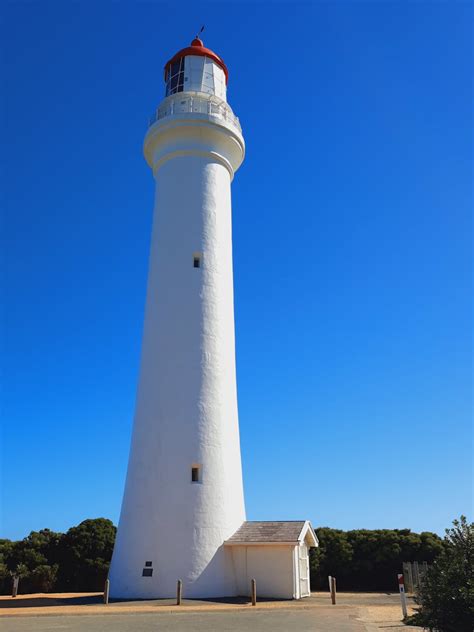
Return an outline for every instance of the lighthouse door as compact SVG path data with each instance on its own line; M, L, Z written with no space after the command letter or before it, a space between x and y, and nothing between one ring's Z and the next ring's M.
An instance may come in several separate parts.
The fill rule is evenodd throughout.
M308 552L308 548L304 543L298 547L299 549L299 568L300 590L300 597L305 597L310 596L309 562Z

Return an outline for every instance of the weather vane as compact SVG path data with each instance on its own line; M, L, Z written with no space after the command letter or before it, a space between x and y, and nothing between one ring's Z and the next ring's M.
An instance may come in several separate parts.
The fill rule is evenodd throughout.
M199 38L200 34L202 33L204 29L204 25L203 25L200 30L196 35L196 38Z

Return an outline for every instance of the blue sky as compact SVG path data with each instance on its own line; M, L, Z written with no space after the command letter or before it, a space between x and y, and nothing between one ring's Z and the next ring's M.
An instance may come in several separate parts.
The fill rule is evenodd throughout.
M461 513L472 514L471 333L472 6L468 3L355 2L202 4L9 2L3 5L2 167L4 263L2 321L3 358L2 511L0 535L16 539L43 527L62 531L90 516L118 519L128 455L140 353L154 184L141 152L148 119L164 94L162 67L205 24L204 43L224 58L230 70L229 101L242 123L248 155L233 184L234 277L239 406L246 504L248 519L311 519L315 525L342 528L406 528L441 532Z

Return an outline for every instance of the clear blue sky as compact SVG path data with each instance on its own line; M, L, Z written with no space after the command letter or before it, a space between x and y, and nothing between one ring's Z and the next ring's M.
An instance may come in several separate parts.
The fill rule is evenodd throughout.
M242 122L248 155L233 184L234 271L239 404L246 506L249 519L311 519L315 525L342 528L409 528L439 532L472 507L472 440L470 419L471 295L472 4L468 3L273 3L207 4L10 2L3 5L2 162L5 256L2 327L3 338L2 537L19 538L44 527L62 531L90 516L118 519L129 450L141 340L154 190L154 181L141 153L148 119L163 96L162 69L165 61L188 42L205 23L204 42L224 58L230 70L229 101Z

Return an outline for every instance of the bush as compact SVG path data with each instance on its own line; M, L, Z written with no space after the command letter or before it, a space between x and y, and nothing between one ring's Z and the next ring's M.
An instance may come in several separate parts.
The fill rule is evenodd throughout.
M445 548L441 554L428 570L424 577L422 585L417 596L417 602L420 606L419 613L412 619L417 624L438 632L472 632L474 628L474 523L468 523L465 517L461 516L460 520L454 520L452 529L446 529Z

